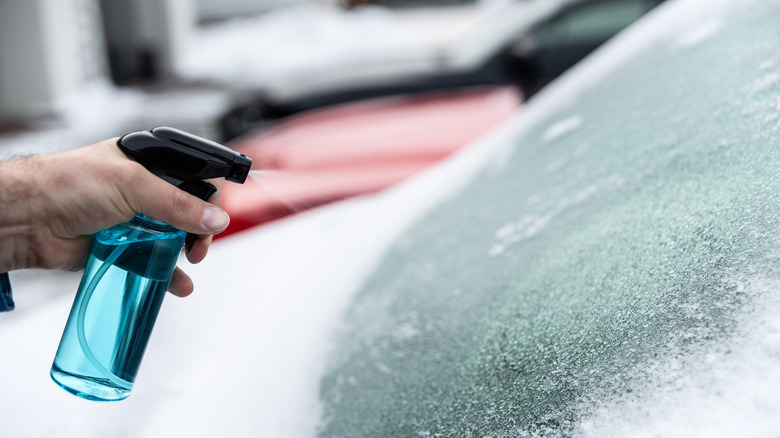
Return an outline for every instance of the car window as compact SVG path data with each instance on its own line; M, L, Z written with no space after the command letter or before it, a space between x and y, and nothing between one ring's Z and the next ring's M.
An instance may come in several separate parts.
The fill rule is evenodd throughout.
M585 2L569 9L552 21L546 24L537 31L537 37L540 44L552 47L579 42L604 39L614 34L643 15L651 7L646 0L602 0Z
M714 424L730 416L738 422L740 406L755 406L749 393L721 410L706 410L731 400L710 387L720 378L711 371L721 363L746 364L752 356L744 351L746 326L764 319L780 278L777 250L780 245L780 180L777 173L780 136L780 54L777 50L778 3L733 1L726 7L679 0L637 32L604 50L537 96L495 140L501 147L490 167L401 238L351 305L322 384L323 436L626 436L626 430L639 436L698 435L687 420L705 413ZM763 414L747 408L759 425L776 420L776 409ZM726 369L726 380L737 382L746 377ZM694 414L680 416L674 409Z

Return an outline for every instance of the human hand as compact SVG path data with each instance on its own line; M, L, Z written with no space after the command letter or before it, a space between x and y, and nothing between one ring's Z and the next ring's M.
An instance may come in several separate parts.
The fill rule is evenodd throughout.
M191 263L198 263L204 259L214 233L224 230L228 226L229 218L222 208L219 190L206 203L155 176L139 164L127 158L116 145L116 139L110 139L85 147L51 155L32 157L0 163L0 249L0 272L24 268L36 268L77 270L83 268L87 258L92 234L131 219L138 213L153 217L184 231L199 235L186 257ZM192 280L177 266L169 290L177 296L188 296L193 290ZM209 181L219 189L221 178Z

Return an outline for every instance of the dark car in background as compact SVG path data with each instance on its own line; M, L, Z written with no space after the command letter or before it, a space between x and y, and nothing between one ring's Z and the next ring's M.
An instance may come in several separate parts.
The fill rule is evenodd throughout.
M432 30L432 54L439 56L439 66L423 75L420 65L427 66L427 60L389 72L373 67L369 73L337 67L329 83L327 71L284 80L276 98L282 103L274 105L265 100L243 106L223 120L228 137L248 129L247 123L262 125L232 141L230 146L255 159L254 170L266 171L263 177L246 185L225 187L222 200L233 221L223 236L340 199L375 192L403 180L457 150L499 124L524 99L572 65L657 4L657 0L566 0L558 2L531 2L479 12L485 16L477 20L469 15L479 9L442 10L425 8L418 16L408 11L407 22L421 28L443 20L442 33L453 37L444 37ZM377 59L365 63L381 64L385 61L380 53ZM335 91L326 92L328 83Z
M367 51L357 43L330 59L303 64L306 68L287 71L281 76L253 87L242 94L236 105L220 119L223 138L230 139L243 134L269 121L329 105L384 96L458 89L464 87L514 85L528 97L625 27L662 2L664 0L528 0L493 4L487 2L449 6L406 8L394 9L391 16L396 23L395 38L402 42L409 35L414 36L405 50L390 42ZM356 39L361 37L360 25L356 24L353 31ZM386 36L391 42L394 37L392 32ZM350 32L346 21L344 32ZM303 52L299 56L310 56Z
M566 7L524 32L502 51L503 60L511 74L522 87L525 94L529 97L631 23L638 19L663 1L655 0L592 0L570 2Z

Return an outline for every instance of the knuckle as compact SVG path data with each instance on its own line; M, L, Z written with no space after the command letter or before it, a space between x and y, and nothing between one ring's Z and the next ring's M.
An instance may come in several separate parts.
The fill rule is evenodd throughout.
M123 162L108 162L102 167L105 177L108 181L115 181L118 186L122 189L132 188L137 185L139 181L143 176L143 172L148 172L142 166L137 163L129 161Z
M148 171L139 164L134 162L126 161L128 162L117 162L102 169L109 174L105 177L110 181L114 181L114 186L120 195L117 198L122 200L131 209L135 211L139 211L143 210L137 190L144 185L142 182Z
M126 161L117 166L116 172L122 177L124 184L131 185L138 184L139 181L146 177L149 171L140 164L133 161Z

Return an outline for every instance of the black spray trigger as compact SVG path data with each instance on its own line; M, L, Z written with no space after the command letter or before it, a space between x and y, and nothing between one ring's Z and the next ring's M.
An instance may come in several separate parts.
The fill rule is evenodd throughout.
M179 188L205 201L207 201L218 189L211 183L201 180L189 180L183 182L178 185ZM191 233L188 233L185 242L185 251L189 252L191 249L197 236Z

